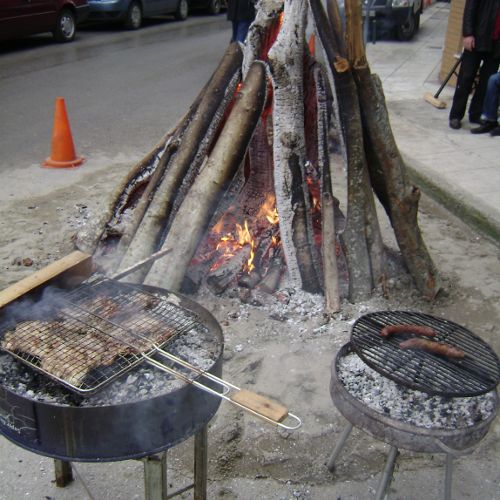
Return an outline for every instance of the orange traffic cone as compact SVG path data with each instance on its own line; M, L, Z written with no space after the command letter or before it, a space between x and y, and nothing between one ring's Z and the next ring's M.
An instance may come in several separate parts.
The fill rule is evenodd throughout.
M52 136L52 144L51 155L41 166L51 168L69 168L81 165L85 160L81 157L77 157L72 137L64 99L57 96L55 105L54 126Z

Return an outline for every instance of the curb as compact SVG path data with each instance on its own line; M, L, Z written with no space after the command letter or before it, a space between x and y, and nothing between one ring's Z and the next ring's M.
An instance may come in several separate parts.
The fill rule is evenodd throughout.
M492 212L491 208L485 207L481 200L469 195L458 189L442 178L435 172L427 174L425 165L418 161L408 157L402 154L410 179L425 193L443 206L462 221L470 226L479 233L489 239L495 244L500 247L500 215Z

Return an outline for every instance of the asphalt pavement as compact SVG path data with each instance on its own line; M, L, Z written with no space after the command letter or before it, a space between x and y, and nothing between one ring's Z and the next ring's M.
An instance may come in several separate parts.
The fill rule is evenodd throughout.
M411 42L398 43L383 41L367 44L367 54L372 72L378 74L382 81L390 116L391 124L397 143L415 183L427 194L435 198L457 216L483 234L500 244L500 138L487 135L475 135L470 133L471 128L478 127L464 119L460 131L449 128L448 117L454 90L453 86L445 86L438 98L447 103L446 109L438 109L423 99L426 92L436 93L441 85L439 78L450 4L439 2L426 9L422 16L420 31Z

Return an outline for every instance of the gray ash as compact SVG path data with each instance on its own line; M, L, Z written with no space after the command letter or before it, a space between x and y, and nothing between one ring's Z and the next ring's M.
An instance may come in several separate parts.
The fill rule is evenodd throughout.
M128 372L94 394L86 396L75 394L47 377L31 369L17 360L9 354L0 352L0 379L4 387L20 396L45 403L69 406L104 406L139 401L159 396L180 388L185 382L145 362ZM193 329L175 338L168 346L168 352L203 370L207 370L211 368L222 352L222 343L205 328L197 324ZM159 362L166 363L164 358L158 357ZM178 369L189 376L188 372Z
M337 365L337 373L339 379L349 394L376 412L388 417L414 426L432 429L461 429L474 426L492 416L496 410L496 394L494 390L478 396L449 398L438 396L433 396L423 392L402 386L387 378L371 368L354 352L340 358Z

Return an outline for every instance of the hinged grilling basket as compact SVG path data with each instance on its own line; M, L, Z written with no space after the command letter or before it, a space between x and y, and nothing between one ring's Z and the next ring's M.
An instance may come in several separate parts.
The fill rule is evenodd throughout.
M404 311L381 311L361 316L352 327L351 344L354 351L372 368L398 383L430 394L451 397L475 396L493 390L500 380L500 363L496 354L486 342L462 326L448 320L421 313ZM402 333L385 338L381 336L381 330L387 325L417 325L430 327L437 334L432 340L461 349L465 354L464 360L449 359L421 350L402 350L398 344L411 337L412 333Z
M20 322L13 330L2 326L0 333L0 347L31 367L41 372L76 392L88 394L94 392L143 361L200 389L227 401L265 420L288 430L297 429L301 424L300 419L288 411L285 406L252 392L240 388L164 350L173 339L193 330L201 336L207 329L195 313L182 307L182 298L177 294L165 291L157 294L148 286L125 284L114 280L94 275L73 291L59 291L49 313L38 319ZM209 381L217 390L204 384L203 380ZM290 425L284 424L288 420L292 421Z
M174 295L170 295L171 302L135 286L94 277L70 293L57 293L57 310L53 305L47 317L34 321L24 321L18 324L16 329L3 333L2 348L33 368L43 373L81 395L93 393L149 357L180 335L193 329L201 334L207 329L192 312L176 305L178 298Z

